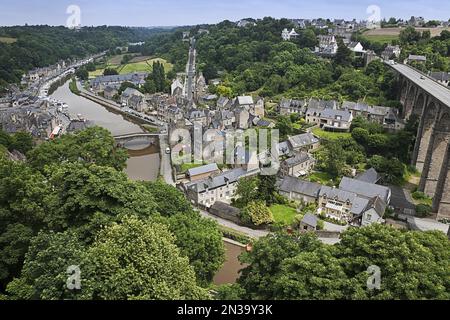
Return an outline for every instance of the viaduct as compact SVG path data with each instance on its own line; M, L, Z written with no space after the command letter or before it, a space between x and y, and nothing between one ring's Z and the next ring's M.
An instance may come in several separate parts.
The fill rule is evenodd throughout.
M444 86L420 72L405 64L387 64L398 73L400 85L400 101L403 106L403 118L408 119L413 115L418 116L419 126L411 163L421 172L419 190L433 198L433 211L439 219L450 218L450 107L450 89Z

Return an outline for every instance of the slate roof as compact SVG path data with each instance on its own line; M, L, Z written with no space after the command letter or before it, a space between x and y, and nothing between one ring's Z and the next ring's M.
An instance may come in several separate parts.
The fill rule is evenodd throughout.
M289 193L291 192L309 196L315 198L317 198L322 187L320 184L312 182L307 181L293 177L288 176L284 178L281 182L279 186L279 190L283 192Z
M322 118L328 119L337 120L348 122L350 122L352 115L349 111L345 110L326 109L324 110L323 110L320 116Z
M138 83L145 82L144 80L148 75L148 73L144 72L138 72L134 73L126 74L122 75L118 75L100 76L90 81L92 85L103 83L114 82L129 82Z
M251 96L239 96L238 98L237 96L237 101L239 105L250 105L254 104L253 99Z
M317 226L318 220L317 216L312 214L308 213L303 218L301 222L310 226L314 228L318 227Z
M371 168L361 173L355 177L355 179L361 181L369 183L375 184L379 181L381 177L378 173L374 168Z
M240 209L239 209L228 204L220 201L217 201L211 206L210 211L213 212L218 212L225 213L232 216L239 217L240 215Z
M347 202L353 203L357 197L357 194L353 192L346 191L338 188L334 188L326 186L322 186L322 187L319 193L319 197L325 197L328 199L336 199L341 202Z
M344 177L341 182L339 186L340 189L345 191L357 193L359 195L369 198L379 197L387 203L390 197L391 193L390 188L370 183L350 178Z
M227 183L234 183L238 181L240 177L246 175L247 171L241 168L238 168L225 172L217 176L206 179L200 181L187 184L187 188L194 191L198 193L204 193L207 189L210 190L218 188L227 185Z
M311 145L319 142L319 139L315 137L312 133L304 133L306 134L302 134L291 137L290 136L288 140L291 145L293 149L295 149Z
M409 55L408 60L419 61L427 61L427 60L426 56L420 55Z
M450 79L450 73L444 72L431 72L430 75L433 78L439 81L449 81Z
M290 168L307 161L313 159L308 153L304 152L297 154L296 156L288 159L283 162Z
M282 142L281 141L278 145L279 154L283 156L289 154L291 150L290 151L290 146L288 142L286 141Z
M190 177L197 175L199 175L211 172L218 171L219 169L216 163L211 163L213 164L209 164L202 166L190 169L187 172Z

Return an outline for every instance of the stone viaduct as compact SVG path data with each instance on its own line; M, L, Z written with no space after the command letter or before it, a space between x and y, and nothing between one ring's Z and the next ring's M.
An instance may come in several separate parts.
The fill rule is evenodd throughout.
M403 117L408 120L413 114L419 118L419 126L412 158L412 163L421 173L419 190L433 198L433 212L437 214L437 218L450 218L450 150L449 146L450 136L450 89L444 86L416 70L408 66L400 64L389 64L398 74L400 86L400 101L403 106Z

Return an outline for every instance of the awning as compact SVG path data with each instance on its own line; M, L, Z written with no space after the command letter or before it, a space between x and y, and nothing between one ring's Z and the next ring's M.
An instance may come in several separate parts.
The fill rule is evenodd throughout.
M330 210L338 211L342 212L343 210L343 206L338 205L330 203L327 203L326 206L327 209L332 209Z

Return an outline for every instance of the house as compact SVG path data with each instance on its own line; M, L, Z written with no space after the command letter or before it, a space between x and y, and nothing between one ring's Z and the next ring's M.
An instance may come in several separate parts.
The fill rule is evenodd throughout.
M374 197L376 198L371 199L367 207L364 211L360 218L361 220L356 223L360 225L363 227L368 226L375 223L380 224L384 223L385 221L383 218L387 207L386 203L381 199L378 197Z
M300 152L293 157L286 160L282 162L281 167L281 171L280 171L283 176L291 176L295 177L304 176L308 174L314 167L316 162L314 158L310 154L306 152Z
M445 86L449 86L450 80L450 73L446 72L430 72L429 76Z
M373 168L371 168L357 175L355 178L357 180L369 183L374 184L378 183L381 179L381 177L377 171Z
M223 173L216 176L211 176L205 179L185 184L183 187L189 200L194 204L204 206L209 208L217 201L221 201L229 204L234 196L235 198L235 193L239 179L256 174L260 171L248 172L240 167Z
M204 127L210 126L209 125L209 118L206 111L202 109L192 109L187 113L186 118L187 119L191 122L194 123L199 123Z
M410 62L425 63L427 60L426 56L420 55L409 55L409 56L404 63L406 64Z
M299 100L287 99L283 98L280 103L278 108L281 115L285 115L297 114L301 115L305 114L307 107L306 101L304 100Z
M410 26L419 27L423 26L425 23L425 19L422 17L418 17L412 16L408 22L408 23Z
M332 56L336 54L338 49L338 45L336 39L334 35L319 35L318 37L319 45L316 49L315 52L327 56Z
M241 27L239 28L251 26L256 26L256 23L255 22L248 19L243 19L241 20L236 23L237 27Z
M322 186L317 183L311 182L294 177L286 176L278 183L278 189L280 194L288 199L293 201L297 201L305 203L316 203Z
M249 127L250 121L250 113L245 108L240 107L235 109L236 129L248 129Z
M287 138L290 146L290 150L297 152L306 151L306 152L310 152L316 150L320 145L320 140L317 138L311 133L306 133L298 135Z
M282 39L286 41L293 39L294 39L298 38L299 34L298 34L293 27L291 31L289 31L286 27L282 32Z
M346 177L343 177L339 186L339 189L349 192L353 192L359 195L370 199L371 198L378 197L383 200L386 204L390 203L392 193L389 187L382 186L375 184L359 180Z
M235 157L235 162L234 167L237 168L242 168L247 171L252 171L256 170L260 168L260 161L258 155L256 151L252 151L246 150L242 147L238 147L236 148Z
M364 48L360 42L350 42L347 46L351 51L355 53L356 56L362 56L366 51L365 52Z
M260 118L264 118L265 114L265 110L264 99L265 98L259 97L256 99L256 103L251 107L250 112L255 116Z
M223 109L227 109L227 108L231 107L231 102L229 98L221 96L217 101L216 105L219 110Z
M234 100L234 104L233 104L235 108L242 107L240 108L245 108L248 110L251 108L253 108L254 104L253 98L250 96L239 96Z
M306 115L306 123L314 123L318 125L324 129L329 129L347 131L349 130L353 119L353 116L351 112L347 110L339 110L327 108L327 109L308 108Z
M191 182L205 179L215 174L219 174L221 172L220 171L216 163L211 163L213 164L209 164L194 168L188 170L186 174L189 179Z
M118 75L100 76L90 81L90 85L93 90L98 91L102 91L108 86L112 86L118 88L122 83L127 82L131 82L135 87L140 87L145 84L145 80L148 76L148 73L144 72L137 72L135 73L126 74L122 75Z
M123 105L130 106L130 100L133 96L137 96L143 98L144 96L141 92L133 88L128 88L122 93L121 98L121 102ZM137 100L134 100L134 104L136 101Z
M143 96L137 95L132 95L131 98L128 99L128 107L129 107L139 112L143 112L146 108L146 104Z
M318 220L317 216L309 213L305 215L301 221L299 227L299 231L302 232L313 232L317 230Z
M118 94L118 89L112 86L106 86L104 90L104 97L111 100Z
M399 57L401 53L401 49L400 46L396 45L397 46L388 45L384 50L381 55L381 56L383 59L384 60L391 60Z

